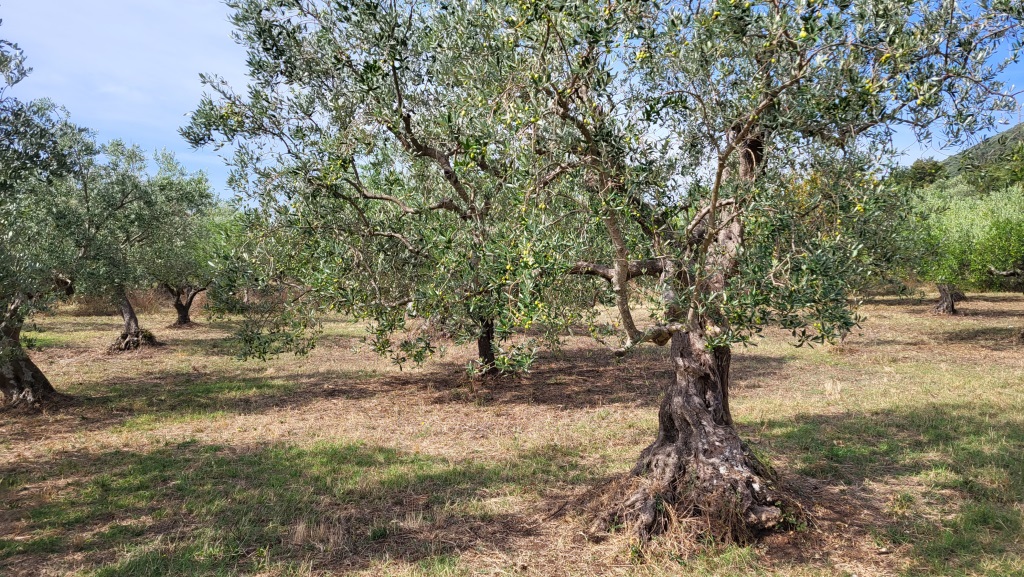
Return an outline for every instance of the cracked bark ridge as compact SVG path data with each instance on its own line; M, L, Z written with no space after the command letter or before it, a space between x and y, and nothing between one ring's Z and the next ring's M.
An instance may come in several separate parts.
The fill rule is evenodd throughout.
M729 328L723 312L712 307L699 308L691 301L688 312L679 307L672 282L666 282L663 289L670 323L681 323L671 334L671 359L675 374L667 387L660 407L658 436L641 454L629 476L610 491L596 529L626 525L641 543L670 529L682 519L695 518L706 521L697 530L723 542L749 542L768 530L791 526L807 519L799 504L785 495L774 472L742 442L733 424L729 404L731 350L727 345L709 346L709 340ZM689 255L703 269L696 279L674 275L679 285L692 287L697 297L714 303L713 295L721 293L736 270L744 234L739 203L717 197L721 182L729 177L724 158L720 164L710 202L687 228L687 234L699 236L692 245L698 251ZM755 128L737 128L736 132L740 181L754 182L763 159L765 133Z
M3 397L3 404L10 407L36 408L45 405L54 403L65 397L55 390L45 375L23 350L16 351L9 350L0 353L9 357L0 361L0 391Z
M501 372L496 364L495 345L495 323L493 319L482 319L480 322L480 332L477 340L478 356L482 375L495 375Z

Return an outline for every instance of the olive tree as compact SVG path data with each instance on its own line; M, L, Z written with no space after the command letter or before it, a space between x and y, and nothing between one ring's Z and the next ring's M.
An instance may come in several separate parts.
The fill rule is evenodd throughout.
M160 186L191 190L195 197L185 203L175 203L175 212L165 215L171 226L164 226L144 245L145 257L142 261L143 280L152 280L171 297L177 318L171 327L181 328L191 326L191 308L197 297L208 289L213 282L216 269L214 263L223 249L225 224L232 216L230 209L215 205L206 178L202 173L188 174L179 166L170 164L158 178Z
M426 332L476 340L481 371L493 373L512 358L496 342L523 319L523 310L536 310L535 292L546 280L528 267L513 266L527 253L535 264L549 256L528 243L526 230L535 225L523 209L529 198L517 160L523 127L494 122L486 102L510 99L498 77L517 74L505 42L483 23L488 13L439 8L434 14L419 13L418 7L356 2L335 4L231 1L240 39L249 50L251 85L241 94L214 77L204 77L213 94L203 101L183 133L194 145L233 143L237 148L235 185L243 195L259 201L267 226L291 237L302 253L273 258L274 278L313 290L301 293L326 307L372 320L377 351L396 357L422 359L434 350ZM410 316L421 322L407 337L396 343L391 335L407 329ZM465 28L480 33L471 37L456 32ZM476 67L486 61L489 71L483 76Z
M213 282L214 270L210 262L211 236L215 232L209 229L213 223L208 221L199 223L189 223L190 227L186 234L178 238L168 247L170 254L164 253L147 269L160 286L171 298L177 316L171 327L186 328L192 325L191 310L196 298L207 290Z
M116 306L124 322L122 331L112 346L112 350L132 350L154 340L151 332L142 329L129 296L129 290L151 286L153 280L147 269L161 257L178 233L187 232L186 221L190 213L210 205L213 196L203 175L188 175L170 153L158 153L155 157L158 172L150 176L147 156L141 148L115 140L100 147L85 137L73 152L74 164L64 177L53 182L49 191L54 200L53 219L60 224L78 259L84 264L73 279L78 291L107 298Z
M986 193L977 192L962 176L947 182L940 182L924 190L918 208L920 234L923 248L918 268L921 278L935 282L939 288L940 298L935 310L944 314L957 314L956 304L963 296L956 287L978 290L989 290L1018 285L1024 266L1024 191L1019 185Z
M26 66L25 55L18 45L8 40L0 39L0 75L4 79L0 83L0 199L14 194L16 188L21 188L26 180L45 178L49 173L60 169L62 165L57 139L67 129L65 116L46 100L23 102L6 94L8 89L23 80L32 70Z
M4 403L28 406L59 400L60 396L22 346L21 333L28 315L74 293L72 279L79 265L58 222L51 217L54 208L53 199L46 191L46 182L54 173L37 164L35 171L27 164L20 169L17 177L7 181L0 197L0 390ZM76 129L59 118L49 105L39 105L35 110L42 125L48 125L62 132L74 133Z
M119 307L125 326L114 347L120 350L136 348L146 339L128 296L129 289L151 285L152 277L148 271L174 233L183 231L177 226L184 213L209 202L210 194L204 178L182 179L180 168L168 154L159 156L160 171L153 177L147 177L145 155L139 150L116 141L100 148L89 134L64 122L55 122L62 132L56 140L64 168L44 174L25 172L0 201L0 221L5 239L0 245L0 295L4 313L0 326L3 331L0 382L7 403L33 405L60 400L58 394L21 346L20 334L28 315L74 293L106 297Z
M703 513L723 536L743 539L786 522L789 503L768 467L754 456L736 433L728 403L731 348L773 324L789 329L798 345L840 338L859 322L850 295L892 230L893 193L883 183L892 129L907 126L923 138L937 125L952 139L992 123L994 112L1014 106L995 79L1001 69L992 54L1020 36L1021 6L1007 2L964 6L950 1L642 2L318 2L314 0L245 0L231 3L253 80L244 98L212 78L213 95L202 103L184 133L196 144L230 141L240 145L239 178L262 204L266 222L282 226L295 241L291 256L322 271L295 287L333 295L343 310L382 309L396 326L422 311L443 322L498 316L508 327L525 326L551 303L589 280L608 286L624 337L615 349L622 355L645 343L670 345L674 379L666 385L656 440L643 450L619 498L603 518L607 523L627 522L644 538L666 527L674 510ZM436 279L453 279L458 306L444 306ZM657 295L645 322L636 314L640 293Z
M528 89L533 116L543 120L545 158L576 167L575 194L604 226L610 260L576 262L568 272L603 277L612 285L625 334L622 353L644 342L670 345L676 375L660 408L658 437L639 457L628 489L606 520L630 522L644 537L666 526L670 506L722 520L720 532L741 539L784 522L787 503L767 468L740 441L728 405L731 344L746 341L770 323L789 329L798 343L830 341L847 333L859 320L851 306L851 293L897 226L891 216L896 199L883 183L892 129L906 127L925 139L936 125L952 140L995 121L993 113L1016 106L995 79L1004 64L990 57L1004 44L1018 50L1022 7L1008 3L964 6L949 2L681 2L658 5L619 3L616 10L582 4L527 10L507 24L522 51L532 55L535 89ZM662 300L651 325L643 329L633 318L631 281L656 277ZM672 159L665 179L663 157Z

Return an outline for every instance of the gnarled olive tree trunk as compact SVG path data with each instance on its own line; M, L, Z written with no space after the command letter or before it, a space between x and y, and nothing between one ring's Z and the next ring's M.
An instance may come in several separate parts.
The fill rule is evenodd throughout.
M951 284L943 283L937 284L940 297L938 302L934 308L935 312L941 314L955 315L957 312L955 304L962 301L966 298L964 293Z
M783 520L782 496L778 491L774 474L751 453L734 428L728 404L730 352L729 346L708 350L701 335L694 332L676 332L671 339L671 357L674 367L674 376L664 395L659 412L659 429L655 441L643 450L631 474L635 480L615 517L632 525L641 540L666 530L672 517L667 510L705 518L712 533L720 539L744 542L761 532L779 525Z
M175 323L171 326L179 327L183 327L191 325L190 311L196 297L201 293L207 289L207 287L194 287L190 285L185 285L182 287L175 287L169 284L164 284L165 289L168 291L174 300L173 303L177 316Z
M53 387L45 375L31 359L20 343L22 323L17 319L8 316L0 326L0 392L4 404L10 406L33 407L54 402L63 397Z
M127 351L136 350L147 344L154 344L155 341L151 333L140 328L140 324L134 309L125 291L121 291L118 303L118 307L124 322L123 330L118 338L111 346L111 351Z

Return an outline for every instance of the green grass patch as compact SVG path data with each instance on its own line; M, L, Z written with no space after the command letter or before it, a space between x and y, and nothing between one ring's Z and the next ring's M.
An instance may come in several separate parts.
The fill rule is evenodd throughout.
M307 547L318 547L295 539L292 531L298 524L322 518L326 509L350 511L342 530L347 531L346 546L365 547L403 533L404 510L401 504L408 500L424 503L426 520L438 517L494 518L475 504L484 497L535 492L552 483L583 474L573 452L549 446L513 455L502 461L455 463L429 456L360 444L323 443L307 448L273 445L241 453L191 440L151 452L111 451L96 455L58 455L47 473L33 477L33 482L76 475L81 479L62 491L59 497L28 510L32 531L42 534L92 534L84 549L122 547L129 553L115 564L101 569L96 575L228 574L258 572L268 563L277 568L276 558L294 560ZM23 542L2 541L0 555L69 553L66 541L54 536ZM155 550L146 547L153 537L140 519L152 519L166 525L193 528ZM455 559L423 558L432 568L428 574L453 575ZM425 541L419 554L427 555L434 545Z
M892 525L877 529L875 535L880 544L912 544L917 561L912 575L1010 575L1024 571L1024 551L1020 538L1024 524L1024 459L1024 424L1017 409L992 410L989 406L966 402L959 404L925 404L897 410L823 417L806 416L769 422L764 434L776 451L799 458L803 474L853 485L867 478L905 477L941 490L953 490L964 497L940 526L911 522L916 502L910 494L898 493L889 504L889 512L896 520ZM990 568L983 563L999 558Z

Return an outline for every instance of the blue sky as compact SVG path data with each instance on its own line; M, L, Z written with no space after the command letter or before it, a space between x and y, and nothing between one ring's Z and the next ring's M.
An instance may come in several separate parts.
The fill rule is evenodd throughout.
M215 152L207 150L193 151L176 132L199 100L203 91L198 74L205 71L226 77L234 86L245 86L245 51L232 40L227 7L217 0L0 0L0 36L20 44L34 72L9 92L20 99L47 97L68 109L73 121L96 131L101 142L118 137L152 151L162 148L170 149L190 170L205 170L221 195L230 196L225 187L227 168Z
M198 77L201 72L221 74L235 87L245 86L245 52L232 41L227 7L219 0L0 0L1 37L13 40L23 48L34 73L10 92L20 99L47 97L68 109L74 122L94 129L101 141L120 138L151 151L164 147L176 153L180 161L192 170L205 170L222 196L230 196L225 184L228 172L218 154L209 150L193 151L176 132L198 101L203 91ZM905 163L922 156L942 158L956 151L918 145L909 134L901 134L896 142L906 154ZM1020 63L1006 76L1006 81L1024 88L1024 63Z

